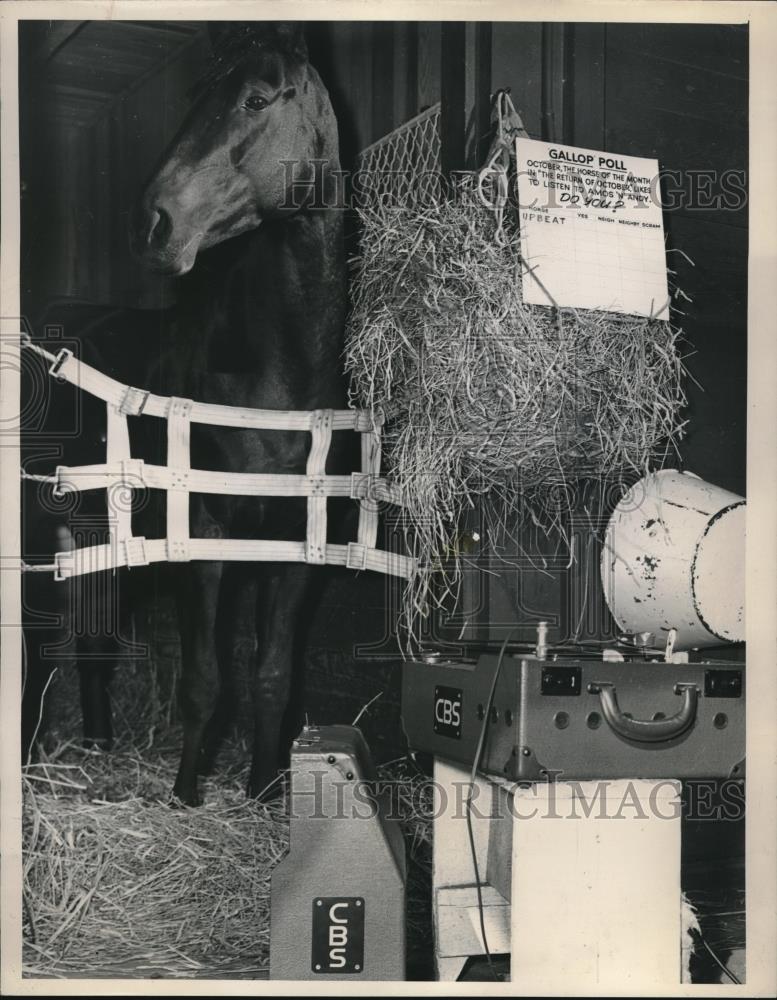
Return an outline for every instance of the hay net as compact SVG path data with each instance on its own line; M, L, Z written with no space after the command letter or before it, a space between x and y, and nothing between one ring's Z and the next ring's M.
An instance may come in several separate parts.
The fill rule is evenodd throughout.
M437 103L414 117L395 130L364 149L358 159L357 168L362 186L370 199L387 203L405 203L417 193L420 184L427 178L432 184L439 177L441 145L439 122L441 104Z
M527 134L504 91L495 103L496 136L482 173L465 175L448 197L403 189L395 199L375 199L361 208L361 245L353 264L352 306L347 333L346 366L350 373L352 403L384 416L384 470L401 494L405 518L405 541L421 569L406 588L401 624L412 641L431 608L456 595L462 568L455 537L465 511L479 505L492 540L522 519L558 526L571 511L573 487L585 481L597 484L643 474L660 463L682 434L683 368L678 347L680 331L664 320L614 313L528 305L522 298L522 264L517 212L506 202L516 134ZM486 207L477 189L485 184L492 208Z

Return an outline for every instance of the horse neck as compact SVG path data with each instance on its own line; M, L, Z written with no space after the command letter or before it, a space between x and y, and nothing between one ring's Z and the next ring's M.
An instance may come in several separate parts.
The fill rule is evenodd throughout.
M342 213L334 209L302 211L291 217L263 223L259 228L205 254L185 283L180 296L181 333L190 369L201 372L233 372L263 380L276 376L283 384L290 402L303 400L308 405L339 405L343 396L342 353L345 316L345 263L342 239Z

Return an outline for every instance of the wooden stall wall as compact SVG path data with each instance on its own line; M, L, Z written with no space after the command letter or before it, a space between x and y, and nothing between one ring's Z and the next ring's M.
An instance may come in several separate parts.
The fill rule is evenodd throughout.
M143 271L130 254L127 230L128 212L144 180L187 108L187 93L208 53L204 28L192 22L38 22L20 24L20 78L22 82L22 202L23 306L33 318L49 302L66 296L100 304L160 308L174 300L171 283Z
M631 145L639 155L657 156L663 167L677 176L667 179L666 196L678 205L667 211L670 246L686 253L693 265L678 253L669 257L681 288L691 301L684 304L682 321L693 355L689 357L689 433L681 451L685 467L717 485L744 495L746 490L747 229L748 207L744 197L748 147L748 38L746 26L679 26L643 25L626 32L621 25L607 27L604 119L607 141L615 149Z
M684 329L689 404L687 433L674 464L737 494L746 494L747 242L746 178L748 139L748 33L745 25L588 24L550 25L494 24L491 87L509 86L531 137L657 159L666 176L663 187L669 263L685 296L677 304L673 320ZM603 638L615 631L599 586L599 548L582 530L576 534L576 566L568 566L570 550L535 535L521 538L526 554L509 547L504 554L519 566L488 577L471 596L471 617L481 637L498 638L519 621L530 623L520 634L528 638L537 619L551 621L553 637ZM527 554L541 569L530 566Z

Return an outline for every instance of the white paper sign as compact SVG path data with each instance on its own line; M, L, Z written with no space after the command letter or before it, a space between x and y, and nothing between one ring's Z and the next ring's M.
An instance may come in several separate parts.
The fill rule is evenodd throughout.
M525 302L669 318L664 232L658 181L659 161L520 138L516 140L521 241L524 261L523 294Z

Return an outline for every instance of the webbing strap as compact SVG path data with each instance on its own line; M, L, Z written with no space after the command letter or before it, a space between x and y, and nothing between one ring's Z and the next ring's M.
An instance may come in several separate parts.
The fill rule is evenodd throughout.
M333 410L313 411L314 417L311 429L312 439L306 467L307 477L316 477L321 481L313 489L307 501L307 533L305 559L308 563L321 564L326 563L327 513L327 497L324 487L326 462L332 438Z
M189 510L190 430L191 400L171 396L167 413L168 429L168 440L167 461L174 473L167 490L167 557L172 562L190 561Z
M393 483L361 472L344 475L310 476L304 474L236 473L194 469L179 469L144 463L143 459L132 459L128 461L69 467L57 466L54 476L23 473L25 479L54 483L58 492L81 492L100 489L109 489L113 483L121 482L134 489L147 488L169 490L187 476L189 492L220 495L306 497L314 495L369 500L370 504L387 503L402 506L401 490Z
M132 485L126 482L126 464L131 462L131 454L129 434L126 418L114 404L106 403L106 459L108 463L118 464L122 470L122 476L113 482L108 489L109 536L114 547L132 536L131 512L132 508Z
M99 489L109 489L114 482L121 481L134 488L170 489L188 475L188 489L194 493L249 496L307 497L317 495L352 498L352 475L309 476L305 474L237 473L194 469L186 470L144 463L136 458L130 462L70 467L64 466L57 467L55 476L43 476L35 478L55 483L59 492L80 492ZM372 492L381 495L389 489L389 484L381 479L372 483Z
M377 542L378 524L378 505L371 495L360 499L357 539L358 544L374 548ZM364 432L361 436L361 460L362 474L368 477L368 487L372 494L372 482L377 480L380 472L381 452L381 440L379 436L371 432Z
M81 548L55 554L55 579L62 580L94 572L135 565L167 561L167 540L135 537L117 549L108 544ZM193 538L188 542L191 560L222 561L283 562L305 562L306 542L247 539L209 539ZM348 545L326 544L324 563L358 569L366 569L409 579L415 573L415 561L410 557L386 551L365 549L363 563L357 566L353 560L349 561L349 550L358 543ZM134 552L136 562L128 559Z
M66 381L115 406L122 412L132 415L142 414L163 418L167 416L170 397L160 396L120 383L73 356L69 350L63 348L50 367L50 373L59 379ZM195 423L256 429L311 430L317 411L303 410L272 410L196 402L192 403L190 420ZM333 410L333 429L365 431L372 427L373 421L366 410Z

